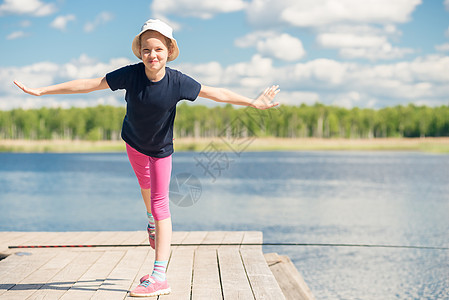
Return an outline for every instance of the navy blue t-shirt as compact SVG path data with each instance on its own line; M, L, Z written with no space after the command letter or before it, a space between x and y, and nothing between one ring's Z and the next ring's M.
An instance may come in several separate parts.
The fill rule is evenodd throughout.
M193 101L198 97L201 87L199 83L190 77L178 71L166 67L166 73L163 79L157 82L153 82L148 79L145 73L145 67L143 63L140 63L132 65L126 66L107 74L106 79L111 90L126 89L125 99L127 103L127 108L122 128L122 137L125 142L138 151L149 156L158 158L167 157L173 153L173 127L176 111L176 106L179 101L184 99Z

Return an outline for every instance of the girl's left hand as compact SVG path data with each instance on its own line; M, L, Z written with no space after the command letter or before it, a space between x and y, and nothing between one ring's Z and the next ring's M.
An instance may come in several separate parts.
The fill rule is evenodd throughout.
M273 107L279 105L279 102L272 102L277 93L279 93L280 90L278 85L273 85L272 87L265 89L265 91L258 97L253 101L251 106L258 109L268 109Z
M35 96L41 96L41 91L37 89L32 89L27 87L20 82L16 81L14 81L14 85L15 84L26 93Z

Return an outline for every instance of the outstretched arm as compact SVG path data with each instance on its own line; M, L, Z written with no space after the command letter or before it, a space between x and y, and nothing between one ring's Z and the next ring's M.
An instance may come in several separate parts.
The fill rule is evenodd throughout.
M215 101L245 106L249 106L260 109L267 109L279 105L279 102L271 102L279 91L279 86L273 86L267 89L255 99L248 98L233 92L227 89L221 88L216 88L202 85L199 95L201 97L207 98Z
M48 95L55 94L67 94L84 93L88 93L93 91L105 89L109 88L108 84L105 77L101 77L103 78L85 79L75 80L51 86L33 89L27 87L18 81L14 81L15 84L26 93L36 96Z

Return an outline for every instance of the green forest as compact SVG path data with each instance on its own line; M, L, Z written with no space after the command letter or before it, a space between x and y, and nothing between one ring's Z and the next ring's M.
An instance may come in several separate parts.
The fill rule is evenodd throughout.
M177 108L177 114L175 124L175 137L181 138L190 137L247 136L295 138L315 137L320 138L373 138L396 137L434 137L449 136L449 106L431 107L414 105L389 107L377 109L344 108L320 104L295 106L285 106L263 111L248 107L236 108L230 105L210 107L181 103ZM60 108L44 108L29 110L17 109L0 112L0 139L28 139L32 140L63 139L96 141L101 140L120 140L121 125L126 108L110 106L93 107L64 109Z

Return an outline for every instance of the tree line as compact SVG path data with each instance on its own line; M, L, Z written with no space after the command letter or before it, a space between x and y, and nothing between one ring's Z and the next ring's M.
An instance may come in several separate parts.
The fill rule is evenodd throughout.
M175 137L191 137L198 138L226 136L244 137L249 136L295 138L313 137L320 138L372 138L395 137L434 137L449 136L449 106L432 107L412 105L389 107L378 109L345 108L320 104L295 106L281 106L277 108L263 111L247 107L237 108L230 105L211 107L183 103L178 105L175 123ZM45 139L98 140L119 140L125 107L103 106L64 109L60 108L44 108L28 110L16 109L0 112L0 139L30 139L34 140Z

